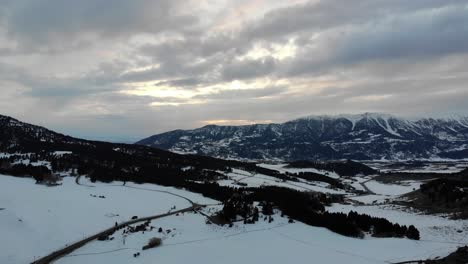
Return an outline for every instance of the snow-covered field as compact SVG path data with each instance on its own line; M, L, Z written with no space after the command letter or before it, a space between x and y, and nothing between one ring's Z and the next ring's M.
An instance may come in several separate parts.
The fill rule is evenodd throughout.
M77 185L74 178L69 177L63 178L63 185L55 187L48 187L41 185L36 185L33 179L12 177L0 175L0 207L5 209L0 211L0 230L1 238L0 263L28 263L36 257L45 255L64 246L65 244L76 241L111 226L116 222L128 220L133 216L144 216L155 215L168 212L174 205L178 210L192 205L185 199L165 193L156 192L150 190L160 190L173 192L188 197L196 202L211 203L215 202L200 195L173 188L167 188L154 185L135 185L131 184L127 187L117 182L112 184L92 183L82 180L84 185ZM131 188L132 187L147 188L147 190ZM102 195L106 198L98 198Z
M452 243L446 237L446 233L439 232L432 225L437 225L444 229L448 222L443 219L418 217L410 214L392 213L392 219L402 216L405 224L413 224L417 221L423 221L420 226L423 230L423 241L415 241L407 239L387 238L372 238L358 239L341 236L322 228L312 227L299 223L288 224L286 219L277 215L273 223L262 221L254 225L236 224L233 228L205 225L205 219L199 214L187 213L187 214L160 219L151 223L154 227L174 230L168 235L162 235L156 231L134 234L126 237L125 241L120 233L115 233L116 240L106 242L96 241L74 252L67 257L61 259L56 263L65 264L92 263L139 263L144 264L157 263L224 263L228 264L247 263L269 263L273 264L288 263L304 263L312 261L319 263L348 263L352 264L373 263L385 263L444 255L456 249L457 244ZM152 237L163 237L163 243L161 247L146 251L141 251L141 247ZM456 237L449 237L456 242L461 242L461 234ZM133 254L138 252L142 254L134 259ZM332 207L336 211L340 211L338 207Z
M435 216L419 214L412 212L405 212L404 208L400 208L387 205L368 205L362 206L335 204L326 210L333 212L343 212L347 213L353 211L360 213L385 218L393 222L405 225L413 225L417 227L420 232L421 240L411 243L403 242L390 247L391 251L398 252L394 258L390 257L386 260L396 262L410 260L427 259L447 255L452 252L458 247L468 244L468 221L464 220L452 220L439 216ZM373 239L376 243L380 243L380 239ZM405 245L410 248L404 249Z
M217 181L222 186L227 186L240 187L239 183L249 187L271 186L275 186L288 188L293 189L300 191L311 191L327 193L334 194L344 194L346 193L342 190L332 188L328 183L312 181L308 181L300 179L297 181L283 181L277 178L261 174L252 174L246 171L241 170L237 169L233 169L233 172L227 173L228 179Z
M362 184L376 194L366 195L347 194L347 198L360 204L335 204L327 209L336 213L354 211L384 218L400 224L417 226L421 233L421 241L393 238L371 238L357 239L342 236L323 228L313 227L300 223L288 223L288 219L276 214L272 223L261 219L258 223L246 225L238 223L231 228L206 223L205 216L191 212L162 218L151 222L155 230L124 235L121 231L115 232L113 241L94 241L55 262L62 264L95 263L207 263L267 263L271 264L316 262L321 263L389 263L408 260L421 259L447 255L463 244L468 244L468 222L452 220L438 216L421 215L401 208L382 204L387 200L396 198L419 187L420 182L410 181L390 185L375 181L370 177L357 177L344 180L357 188L363 189ZM138 184L115 182L111 184L93 183L82 177L78 186L73 177L64 177L62 186L50 187L34 184L34 180L0 175L0 264L27 263L73 242L136 216L140 217L165 213L171 210L189 207L191 203L179 195L200 204L211 204L203 210L209 215L210 210L219 210L218 202L184 190L148 184ZM234 169L227 180L220 181L220 185L237 186L238 182L249 186L274 185L305 191L313 191L344 194L344 190L334 190L328 184L315 182L284 182L269 176ZM163 246L144 251L140 249L153 237L163 238ZM280 171L292 171L282 165L266 165L266 167ZM159 227L163 227L164 233L158 233ZM136 258L132 255L138 252L142 255Z
M401 161L396 163L389 161L365 161L364 163L369 166L373 168L382 172L394 172L417 173L454 173L462 171L464 169L468 168L468 160L452 160L434 159L432 160L419 160L420 164L414 164L414 161Z
M401 182L398 184L385 184L375 181L370 181L366 183L366 185L370 190L377 194L393 196L401 195L407 193L411 192L420 188L421 182L413 181L405 181Z
M257 166L273 170L276 170L282 172L296 173L303 172L311 172L325 175L336 179L340 178L340 176L334 172L331 172L323 170L319 170L312 168L291 168L285 167L288 165L286 164L276 164L258 163Z

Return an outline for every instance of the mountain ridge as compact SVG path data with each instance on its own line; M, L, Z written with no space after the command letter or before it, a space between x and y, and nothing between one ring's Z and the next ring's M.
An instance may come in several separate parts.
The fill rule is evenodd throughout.
M442 118L432 118L428 117L416 119L403 118L388 114L376 113L366 113L357 115L334 115L308 116L281 123L243 125L239 126L229 126L209 125L191 130L175 130L155 135L137 142L137 144L166 149L175 152L196 154L226 158L260 160L284 160L288 161L307 159L342 159L347 158L361 160L372 160L387 159L391 160L443 158L468 158L468 117L463 116Z

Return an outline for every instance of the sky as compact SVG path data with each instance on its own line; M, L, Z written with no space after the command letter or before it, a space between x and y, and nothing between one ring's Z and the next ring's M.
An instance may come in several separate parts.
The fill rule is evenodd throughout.
M0 0L0 113L75 136L98 139L132 140L175 129L191 129L209 124L228 125L280 122L311 115L376 112L406 116L459 114L468 116L468 2L464 0L248 0L37 0Z

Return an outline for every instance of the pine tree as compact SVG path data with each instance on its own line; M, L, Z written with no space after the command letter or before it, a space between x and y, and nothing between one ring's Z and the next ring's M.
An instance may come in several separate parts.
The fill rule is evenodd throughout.
M410 225L408 228L406 235L409 239L418 240L420 239L420 235L419 231L414 227L416 226Z

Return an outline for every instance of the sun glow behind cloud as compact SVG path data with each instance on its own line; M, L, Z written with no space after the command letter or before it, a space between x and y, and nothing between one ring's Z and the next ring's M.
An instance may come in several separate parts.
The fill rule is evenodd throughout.
M132 95L143 96L148 96L160 98L174 98L185 99L190 98L197 94L196 92L188 90L180 89L174 87L168 86L156 86L149 84L148 85L144 85L136 87L132 87L127 90L122 91L123 93Z
M373 102L386 100L392 97L392 95L390 94L386 94L382 95L369 95L352 97L348 99L345 99L345 101L352 102Z
M259 124L263 124L272 123L272 120L255 120L235 119L218 119L220 120L214 119L216 120L205 120L201 122L204 125L244 125Z
M297 47L295 43L294 44L294 39L290 39L286 44L272 44L268 45L260 44L256 45L251 49L244 55L239 58L241 60L250 59L257 60L270 57L274 58L281 61L285 59L294 57L296 55Z
M159 101L150 103L151 106L177 106L189 104L203 104L209 102L210 96L215 96L221 93L231 91L243 91L267 89L272 85L284 84L284 81L274 82L268 79L258 79L248 82L235 80L230 82L222 83L194 89L185 89L180 87L176 87L168 85L164 85L154 84L153 82L141 83L135 83L131 84L124 90L120 93L131 95L153 97ZM166 83L168 81L161 81L162 83ZM206 99L196 98L198 97L202 97Z

